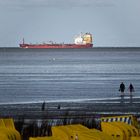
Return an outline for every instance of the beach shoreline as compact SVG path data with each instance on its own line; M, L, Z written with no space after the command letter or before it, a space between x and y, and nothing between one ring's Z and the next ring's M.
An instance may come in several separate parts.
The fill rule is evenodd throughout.
M66 102L49 102L45 101L45 105L42 111L42 107L44 101L40 102L29 103L5 104L1 104L0 107L0 117L3 118L12 118L14 121L16 129L18 130L24 140L28 140L30 138L28 137L45 136L52 136L51 127L54 126L73 124L81 124L89 128L95 128L100 130L100 125L101 117L112 116L131 115L136 116L140 121L140 98L133 98L133 102L131 104L129 98L125 98L123 103L120 98L115 99L91 100L80 101L78 102L72 101Z
M139 109L140 103L140 98L138 97L134 97L131 103L129 97L125 97L122 102L121 98L114 98L98 100L94 99L94 100L72 101L59 101L49 102L45 101L45 106L43 111L42 109L42 105L44 101L28 103L22 103L0 104L0 116L3 117L22 118L20 117L29 118L45 118L47 112L47 118L56 118L56 116L60 117L65 116L65 113L68 112L71 117L71 113L69 112L72 112L78 116L78 114L82 115L91 116L96 114L103 115L111 115L116 114L114 115L130 114L139 116L140 114L140 107Z

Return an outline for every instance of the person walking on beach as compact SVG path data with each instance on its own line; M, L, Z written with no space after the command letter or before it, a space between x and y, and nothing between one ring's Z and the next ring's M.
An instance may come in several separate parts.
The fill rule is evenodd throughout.
M131 97L132 93L132 92L136 91L134 89L134 85L133 87L132 83L130 83L129 87L128 87L130 95Z
M130 95L130 103L131 105L133 101L132 100L132 92L136 91L134 89L134 87L131 82L128 88Z
M125 87L124 83L122 82L120 85L119 91L121 92L121 95L124 95Z
M45 100L42 104L42 106L41 110L44 111L45 109Z
M123 104L124 102L124 96L125 86L123 82L120 84L119 92L120 90L121 94L121 98L120 103Z

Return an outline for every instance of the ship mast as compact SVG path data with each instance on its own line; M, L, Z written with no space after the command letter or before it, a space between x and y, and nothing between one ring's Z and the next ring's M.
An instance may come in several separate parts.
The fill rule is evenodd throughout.
M24 42L24 37L22 41L23 41L23 45L25 41Z

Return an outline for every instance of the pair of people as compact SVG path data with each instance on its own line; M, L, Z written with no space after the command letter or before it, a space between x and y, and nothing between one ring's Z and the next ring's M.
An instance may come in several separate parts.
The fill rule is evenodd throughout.
M122 95L124 95L125 87L124 83L122 82L120 85L119 91L120 91ZM131 82L128 88L128 89L130 93L131 96L133 91L134 93L134 87Z

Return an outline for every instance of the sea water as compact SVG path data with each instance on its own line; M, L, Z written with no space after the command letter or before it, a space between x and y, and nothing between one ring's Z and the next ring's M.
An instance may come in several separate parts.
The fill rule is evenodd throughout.
M57 101L72 101L93 100L105 98L105 99L118 97L120 95L119 91L119 85L123 81L126 87L125 94L129 94L128 87L130 82L134 85L135 91L134 96L139 98L140 94L140 48L103 48L81 49L33 49L11 48L1 48L0 51L0 103L12 103L35 102L40 102L44 101L48 102Z

